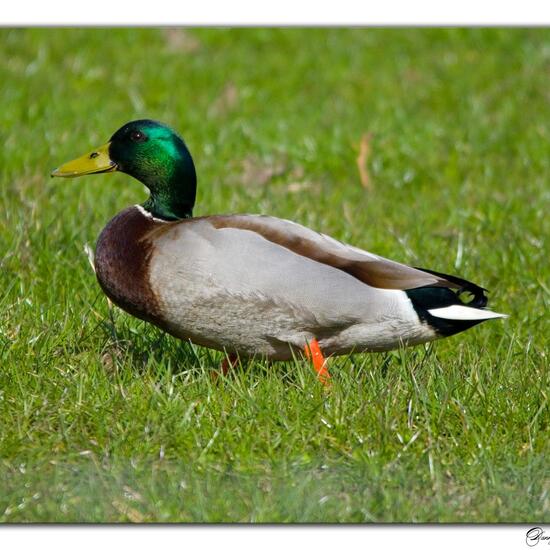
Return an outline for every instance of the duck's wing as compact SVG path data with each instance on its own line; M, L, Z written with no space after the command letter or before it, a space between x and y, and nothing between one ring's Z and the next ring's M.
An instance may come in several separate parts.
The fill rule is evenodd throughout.
M484 289L475 284L457 277L419 268L414 268L343 243L337 240L290 221L269 216L253 215L231 215L227 216L214 216L206 218L214 227L220 230L228 228L252 231L269 241L307 258L343 271L374 288L388 289L409 290L425 287L441 287L455 290L459 292L467 291L473 294L476 307L483 307L486 303Z

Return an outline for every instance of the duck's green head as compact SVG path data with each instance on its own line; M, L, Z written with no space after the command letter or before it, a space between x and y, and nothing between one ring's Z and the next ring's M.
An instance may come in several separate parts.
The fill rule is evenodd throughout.
M135 177L150 190L150 198L142 205L156 217L169 220L191 217L196 195L196 173L192 158L183 140L175 131L163 124L150 120L136 120L128 123L115 132L108 143L79 158L64 164L52 172L52 176L65 177L76 177L89 174L120 171Z

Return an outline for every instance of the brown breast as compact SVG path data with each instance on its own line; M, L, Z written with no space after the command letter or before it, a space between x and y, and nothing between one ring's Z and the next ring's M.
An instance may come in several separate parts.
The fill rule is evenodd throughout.
M123 211L110 221L100 234L96 247L95 264L97 278L103 290L114 303L136 317L161 325L159 303L149 281L149 265L152 254L152 244L147 237L150 232L163 223L145 214L139 207L133 206Z

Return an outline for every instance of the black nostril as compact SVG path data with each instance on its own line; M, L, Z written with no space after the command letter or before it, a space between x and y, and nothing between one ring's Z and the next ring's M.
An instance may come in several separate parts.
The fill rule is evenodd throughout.
M99 153L97 152L92 152L89 157L91 159L93 159L99 156Z

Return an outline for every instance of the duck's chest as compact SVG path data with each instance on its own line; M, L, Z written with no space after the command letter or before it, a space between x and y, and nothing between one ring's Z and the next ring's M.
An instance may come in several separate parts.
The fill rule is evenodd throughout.
M109 298L116 304L133 315L158 324L160 317L160 313L157 296L151 287L149 276L150 263L153 250L148 236L159 222L148 216L139 207L133 206L123 211L110 221L100 234L96 245L95 264L97 278L102 288Z

